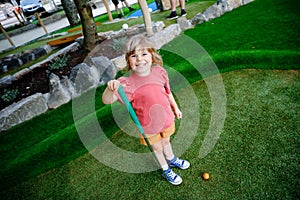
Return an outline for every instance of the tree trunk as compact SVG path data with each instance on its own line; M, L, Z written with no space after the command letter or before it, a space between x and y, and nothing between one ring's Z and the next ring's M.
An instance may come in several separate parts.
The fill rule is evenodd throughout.
M84 49L88 51L90 51L96 46L97 38L96 26L94 20L92 10L90 6L87 2L87 0L74 0L74 2L77 8L81 21L82 25L82 29L84 38Z
M142 11L144 21L146 30L148 36L152 36L154 34L153 31L151 18L148 7L146 0L138 0L140 7Z
M75 4L70 0L61 0L63 8L66 14L67 19L68 19L70 26L71 27L72 27L76 26L80 24L80 21L77 14L78 14Z

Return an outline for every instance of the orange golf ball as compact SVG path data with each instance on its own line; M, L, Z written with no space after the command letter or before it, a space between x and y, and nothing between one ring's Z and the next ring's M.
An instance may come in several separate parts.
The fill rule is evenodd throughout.
M208 173L203 173L202 177L204 180L208 180L210 176L209 175Z

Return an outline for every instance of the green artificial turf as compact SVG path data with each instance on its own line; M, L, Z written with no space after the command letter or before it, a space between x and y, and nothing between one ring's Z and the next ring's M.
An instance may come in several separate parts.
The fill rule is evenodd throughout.
M134 198L142 199L198 199L295 199L299 194L299 156L299 123L297 123L300 114L297 114L300 88L298 71L262 70L251 69L229 72L222 75L227 95L227 116L223 131L216 145L210 153L203 159L199 159L199 150L206 135L210 119L210 97L205 82L201 80L192 84L200 103L201 124L193 143L182 156L192 162L189 170L174 170L184 178L182 185L175 187L163 180L158 171L136 174L121 172L104 165L90 154L85 154L62 166L58 167L20 184L1 194L3 198L52 199L130 199ZM120 147L136 152L147 152L147 147L141 147L138 142L121 131L110 140ZM211 177L209 181L203 181L200 176L204 171L210 173Z
M0 137L1 165L0 163L1 190L0 194L3 199L138 199L216 199L295 199L299 197L300 186L299 177L299 103L300 98L299 65L299 25L298 14L299 2L295 0L258 0L226 14L219 18L197 26L183 33L194 40L206 50L213 60L221 73L226 91L226 118L223 130L213 150L204 158L199 159L199 150L205 138L211 117L211 98L205 82L213 76L200 77L198 73L188 61L164 48L160 51L166 65L178 71L191 83L199 102L200 125L195 139L183 156L191 162L191 169L182 171L176 170L182 177L184 181L181 186L175 187L164 181L158 171L136 174L121 172L104 165L87 152L78 135L73 120L71 103L44 114L4 132ZM95 96L95 105L96 115L106 135L118 146L137 152L148 151L136 141L119 130L112 115L110 106L104 106L101 102L101 97L104 87L98 87ZM91 122L93 113L82 118L81 125L88 128ZM211 179L205 183L200 176L205 170L211 174ZM166 45L175 48L181 45L179 38ZM84 105L79 108L85 113ZM218 70L211 73L218 75Z

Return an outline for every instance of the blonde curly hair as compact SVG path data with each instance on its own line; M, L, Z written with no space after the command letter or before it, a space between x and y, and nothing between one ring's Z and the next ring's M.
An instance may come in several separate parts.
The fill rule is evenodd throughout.
M151 53L152 57L152 61L154 65L164 66L163 65L163 61L161 57L157 51L153 46L149 39L145 37L142 35L138 35L131 37L127 43L126 48L126 53L125 58L127 63L127 67L129 71L131 69L129 63L129 57L133 54L135 54L137 49L147 49L148 52Z

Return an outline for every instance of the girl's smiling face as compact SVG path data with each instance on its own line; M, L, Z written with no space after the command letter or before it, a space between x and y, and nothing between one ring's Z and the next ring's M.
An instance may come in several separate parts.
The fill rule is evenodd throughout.
M145 48L137 48L129 57L129 63L130 67L134 72L136 75L141 76L146 76L150 74L152 63L152 54Z

